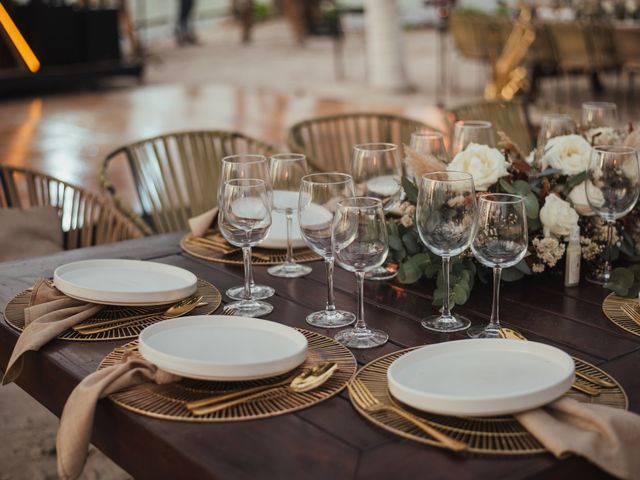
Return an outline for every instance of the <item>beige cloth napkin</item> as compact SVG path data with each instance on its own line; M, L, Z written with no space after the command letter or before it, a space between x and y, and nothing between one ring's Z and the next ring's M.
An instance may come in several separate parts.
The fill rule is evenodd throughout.
M2 248L0 252L0 261L6 261L47 255L63 251L64 242L59 209L52 206L40 206L27 208L0 208L0 244Z
M178 381L180 378L159 369L154 365L141 358L126 356L124 362L95 372L84 378L75 388L68 399L62 413L56 442L58 475L63 480L79 478L85 463L92 431L94 414L98 400L116 392L124 390L133 386L152 381L158 384L162 384Z
M599 405L581 403L568 398L562 398L542 408L533 410L515 415L518 421L550 451L559 459L573 453L584 457L611 474L627 479L640 479L640 416L625 410Z
M102 306L76 300L66 296L54 287L46 279L40 279L33 288L29 306L24 310L25 322L25 327L14 348L2 381L3 385L14 381L21 372L23 364L22 354L30 350L37 350L66 330L74 325L92 317L99 312Z
M217 217L218 213L218 208L216 207L199 215L188 219L188 223L193 236L200 237L204 236L205 232L213 225Z

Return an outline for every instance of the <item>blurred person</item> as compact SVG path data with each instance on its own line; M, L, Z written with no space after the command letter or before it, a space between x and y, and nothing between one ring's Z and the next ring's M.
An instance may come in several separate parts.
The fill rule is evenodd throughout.
M241 23L241 42L244 44L248 44L251 40L252 29L254 21L253 15L254 11L254 4L253 0L232 0L232 10L233 16Z
M193 12L195 4L195 0L179 0L178 17L175 30L176 40L178 45L193 44L197 44L198 42L197 38L194 32L193 23Z

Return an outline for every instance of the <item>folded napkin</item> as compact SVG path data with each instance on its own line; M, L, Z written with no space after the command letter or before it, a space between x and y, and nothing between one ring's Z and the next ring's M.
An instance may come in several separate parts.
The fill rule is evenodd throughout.
M54 287L46 279L39 279L32 290L29 306L24 310L25 326L14 348L2 381L3 385L14 381L19 375L23 367L22 355L29 350L37 350L66 330L74 325L90 318L99 312L102 306L76 300L66 296Z
M79 478L85 463L91 435L95 410L98 400L111 394L143 383L152 382L162 384L178 381L180 378L159 369L154 365L141 358L128 355L124 359L124 363L117 364L95 372L84 378L76 387L68 398L62 413L56 441L58 475L63 480Z
M552 453L558 458L562 458L572 453L582 456L609 473L625 479L640 479L640 456L638 452L640 445L640 416L624 410L601 405L581 403L568 398L561 398L547 406L515 415L518 421Z
M188 219L188 223L193 236L200 237L204 236L205 232L213 225L217 217L218 213L218 208L216 207L199 215Z

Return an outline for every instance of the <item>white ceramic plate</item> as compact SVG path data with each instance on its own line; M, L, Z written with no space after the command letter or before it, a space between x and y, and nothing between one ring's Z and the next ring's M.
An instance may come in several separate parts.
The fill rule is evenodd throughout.
M286 217L284 213L275 210L275 207L272 211L272 223L270 231L266 239L258 245L261 247L275 249L287 249ZM286 207L288 205L296 209L298 208L298 199L299 195L297 192L277 191L273 191L274 205ZM296 210L294 211L292 221L292 244L293 248L302 248L306 246L301 234Z
M470 339L430 345L405 354L391 364L387 373L389 390L394 397L411 407L433 413L451 415L493 416L510 414L535 408L553 401L569 390L574 378L574 363L570 356L557 348L536 342L500 339Z
M160 263L134 260L114 259L100 259L74 262L60 266L54 272L54 286L68 296L93 303L130 306L157 305L175 302L195 293L197 286L197 277L185 269Z
M164 370L183 377L214 381L236 381L271 377L290 371L304 362L307 357L307 341L304 335L290 327L267 320L234 316L205 315L172 319L157 323L144 329L139 336L139 352L143 357Z

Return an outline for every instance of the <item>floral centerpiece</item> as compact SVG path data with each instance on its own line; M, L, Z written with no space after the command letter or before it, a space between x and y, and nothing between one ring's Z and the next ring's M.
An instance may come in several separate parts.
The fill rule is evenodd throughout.
M503 271L502 280L515 281L526 275L559 272L564 265L565 239L574 227L580 226L582 259L593 268L599 264L607 239L607 227L603 220L592 212L586 198L585 183L592 145L624 144L640 147L640 134L630 126L626 132L608 128L600 128L552 138L547 142L543 151L535 150L525 156L504 133L500 132L499 149L485 145L471 144L446 164L432 157L422 156L405 145L405 162L418 180L423 173L440 170L463 171L472 174L477 192L510 193L524 196L529 232L529 254L517 265ZM400 218L389 223L390 243L390 255L398 264L398 280L406 284L417 282L422 277L435 278L437 286L434 295L434 305L441 305L444 292L440 258L429 252L422 244L415 226L415 216L418 186L409 179L404 177L403 184L406 197L400 208ZM471 251L452 259L450 279L450 302L463 305L468 299L476 278L485 281L490 272L474 261ZM636 207L633 212L617 223L612 235L612 257L614 261L621 253L632 261L640 260L640 207ZM614 269L608 287L623 295L637 295L640 288L640 267L631 269Z

